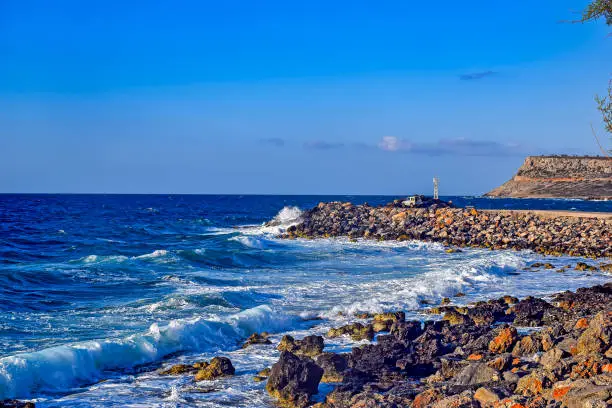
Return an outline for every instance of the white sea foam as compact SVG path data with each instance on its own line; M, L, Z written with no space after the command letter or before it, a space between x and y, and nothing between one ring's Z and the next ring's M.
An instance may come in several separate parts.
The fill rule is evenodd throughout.
M136 258L134 259L150 259L162 257L167 255L169 251L165 250L161 249L162 250L156 250L151 253L146 254L134 257Z
M274 218L270 221L258 226L249 226L245 228L241 228L240 232L244 234L253 235L265 234L270 235L277 235L285 231L290 227L298 224L301 220L302 210L294 206L286 206L280 210Z
M481 291L488 287L502 285L506 278L505 272L515 270L525 264L518 254L500 253L490 257L459 260L453 263L440 261L439 265L434 265L431 269L413 277L369 281L358 285L351 289L351 293L345 293L335 301L335 305L329 310L320 314L322 318L337 319L339 315L346 316L353 315L358 312L370 312L374 313L392 310L414 310L423 306L419 303L424 300L437 301L443 297L453 297L456 293L475 289Z
M93 263L114 262L123 262L129 259L127 256L115 255L103 256L92 254L94 255L89 255L81 259L82 262L87 263Z
M239 242L246 247L256 249L268 249L273 241L267 239L262 237L252 236L246 236L242 235L240 236L233 237L229 239L231 240Z
M71 345L64 345L35 352L15 355L0 359L0 399L13 398L26 398L33 394L66 390L78 385L94 382L100 379L105 371L127 369L157 361L169 354L184 351L200 351L210 349L230 349L235 347L240 339L254 332L287 330L295 324L296 319L273 311L270 306L259 306L233 315L222 321L215 321L199 319L170 321L167 325L153 324L146 333L131 336L121 340L90 341Z

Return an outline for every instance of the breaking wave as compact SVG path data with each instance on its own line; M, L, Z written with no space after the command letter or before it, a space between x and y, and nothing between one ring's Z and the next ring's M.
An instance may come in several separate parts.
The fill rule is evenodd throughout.
M266 304L234 314L222 321L215 321L199 319L172 321L164 326L154 322L146 333L134 335L121 340L111 340L91 341L70 345L64 345L35 352L15 355L0 359L0 399L15 398L25 398L38 393L55 393L65 391L80 385L93 383L103 378L103 372L133 369L139 366L160 361L163 357L177 352L198 351L213 349L225 350L235 348L239 341L254 332L289 330L296 322L296 318L275 312Z

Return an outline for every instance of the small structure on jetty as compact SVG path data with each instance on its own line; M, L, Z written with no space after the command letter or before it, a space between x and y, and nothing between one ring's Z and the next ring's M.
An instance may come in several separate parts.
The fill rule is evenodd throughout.
M439 180L437 176L436 175L433 179L434 190L433 197L434 200L438 200L439 198Z
M433 205L436 205L441 208L449 207L453 206L451 202L445 202L438 199L422 195L413 195L415 196L410 196L405 200L401 201L397 200L391 203L397 205L399 202L400 206L411 208L428 208Z

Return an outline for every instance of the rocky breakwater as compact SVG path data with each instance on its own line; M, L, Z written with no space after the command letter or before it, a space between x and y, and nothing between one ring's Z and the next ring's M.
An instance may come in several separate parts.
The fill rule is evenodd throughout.
M541 253L557 255L566 254L575 256L602 257L612 256L612 219L583 217L577 216L549 217L530 212L494 210L480 211L473 209L452 208L443 203L433 204L426 208L406 208L396 201L385 206L373 207L367 204L359 205L339 202L321 203L314 208L304 212L301 223L290 228L281 236L285 238L316 238L345 236L353 239L362 238L381 240L419 240L435 242L457 247L477 247L495 249L530 249Z
M594 199L612 199L612 158L597 156L531 156L526 158L523 164L512 179L485 195L493 197L536 198L571 198Z
M612 282L601 286L558 294L548 301L531 297L520 300L510 296L464 306L443 305L429 312L443 314L443 320L407 321L402 312L371 316L359 322L357 330L346 328L329 330L328 337L361 331L364 325L378 334L372 343L356 347L347 353L326 353L318 347L309 353L284 351L272 369L266 390L285 406L296 407L315 406L319 408L380 407L444 408L455 407L534 408L559 407L579 408L612 406ZM320 382L333 383L334 388L316 404L312 400ZM323 338L303 340L302 344L321 344Z

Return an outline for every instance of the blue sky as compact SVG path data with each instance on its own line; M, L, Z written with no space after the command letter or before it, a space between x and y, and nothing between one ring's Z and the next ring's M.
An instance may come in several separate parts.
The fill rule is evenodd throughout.
M430 191L432 175L440 176L442 194L481 194L510 178L527 153L598 153L589 125L602 129L592 96L603 91L612 71L612 41L603 22L585 25L561 23L575 17L588 1L552 0L503 2L479 1L412 2L403 0L371 1L172 1L83 1L1 0L0 5L0 192L21 192L405 194Z

